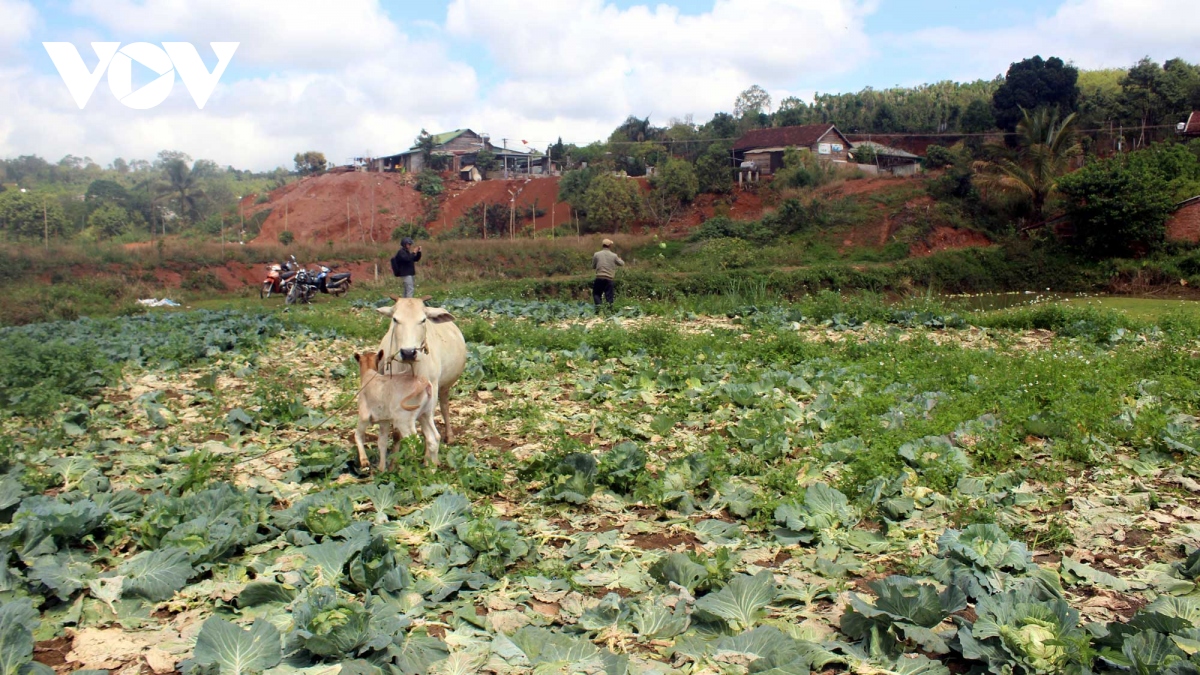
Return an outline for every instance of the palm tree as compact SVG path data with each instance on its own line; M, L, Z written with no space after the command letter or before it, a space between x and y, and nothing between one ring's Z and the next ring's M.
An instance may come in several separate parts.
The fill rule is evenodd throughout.
M976 183L985 191L992 189L1016 195L1028 201L1036 217L1042 217L1047 200L1056 192L1059 178L1069 170L1071 159L1081 153L1081 148L1076 130L1076 116L1073 112L1060 121L1057 109L1042 108L1032 113L1023 110L1024 116L1016 128L1021 148L1016 161L1004 159L995 162L981 161L974 164L977 175Z
M158 189L159 194L164 197L177 197L180 209L179 216L194 220L200 198L205 195L200 188L198 179L186 162L181 159L173 159L164 164L164 182L159 184Z

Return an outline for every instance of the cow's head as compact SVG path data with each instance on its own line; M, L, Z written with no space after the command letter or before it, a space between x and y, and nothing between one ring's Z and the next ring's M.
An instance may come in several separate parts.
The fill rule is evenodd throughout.
M394 298L397 303L392 307L381 307L376 310L392 319L382 346L386 363L396 359L411 363L417 360L421 354L427 353L427 328L429 323L441 323L454 321L454 317L444 309L424 306L424 299Z

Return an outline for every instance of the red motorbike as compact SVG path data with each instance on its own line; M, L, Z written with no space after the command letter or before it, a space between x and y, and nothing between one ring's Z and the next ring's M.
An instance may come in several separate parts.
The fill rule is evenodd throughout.
M260 298L266 299L274 294L286 296L295 279L299 266L295 258L291 256L289 261L279 264L269 264L267 276L262 283L260 290Z

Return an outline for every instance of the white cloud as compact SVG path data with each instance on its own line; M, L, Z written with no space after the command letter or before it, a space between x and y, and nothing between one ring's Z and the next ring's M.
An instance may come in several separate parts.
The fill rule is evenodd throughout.
M388 17L377 0L261 0L254 2L229 2L225 0L75 0L71 7L76 13L96 21L113 32L114 38L126 41L145 40L149 36L168 36L198 43L217 41L241 42L236 58L244 64L283 67L288 69L309 68L328 69L380 55L404 36Z
M28 39L37 20L37 12L30 3L23 0L0 0L0 56L3 56L11 50L15 51L16 46Z
M505 109L525 108L527 118L559 117L583 126L601 121L609 130L628 114L653 115L656 122L691 113L701 120L720 110L729 110L738 93L756 82L769 90L792 87L806 79L821 81L833 74L852 70L866 58L865 50L845 46L867 44L862 22L871 5L847 0L816 3L805 0L716 0L711 12L685 16L669 5L636 6L623 11L601 0L454 0L447 13L447 31L453 36L482 43L508 78L492 92L487 103Z
M1158 61L1176 57L1200 62L1200 15L1193 0L1067 0L1052 14L1030 24L999 29L973 31L944 26L920 30L910 34L893 37L890 47L922 54L927 61L942 64L946 78L971 79L1003 74L1011 63L1033 55L1058 56L1082 68L1127 67L1147 54Z

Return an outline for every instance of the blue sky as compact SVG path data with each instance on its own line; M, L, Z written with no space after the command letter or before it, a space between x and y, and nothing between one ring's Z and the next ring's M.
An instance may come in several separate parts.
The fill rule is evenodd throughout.
M34 153L53 158L72 152L106 163L115 157L147 157L166 147L227 164L262 169L288 163L296 150L319 149L336 161L361 154L385 154L406 148L419 129L442 130L464 127L542 145L559 137L582 144L603 137L628 114L649 115L659 124L691 114L697 122L731 109L737 93L754 83L765 87L777 102L785 97L952 80L970 80L1000 76L1011 62L1034 54L1057 55L1084 68L1127 66L1140 57L1200 59L1200 16L1191 0L1083 0L980 2L933 0L677 0L652 4L633 0L447 0L428 2L369 0L260 0L0 0L0 100L12 102L0 109L0 156ZM140 42L187 41L196 45L210 68L216 62L209 41L241 43L203 111L197 108L178 81L163 104L143 111L122 106L102 79L83 111L76 106L41 43L56 40L76 45L89 69L97 62L88 41ZM134 62L134 90L154 78Z

